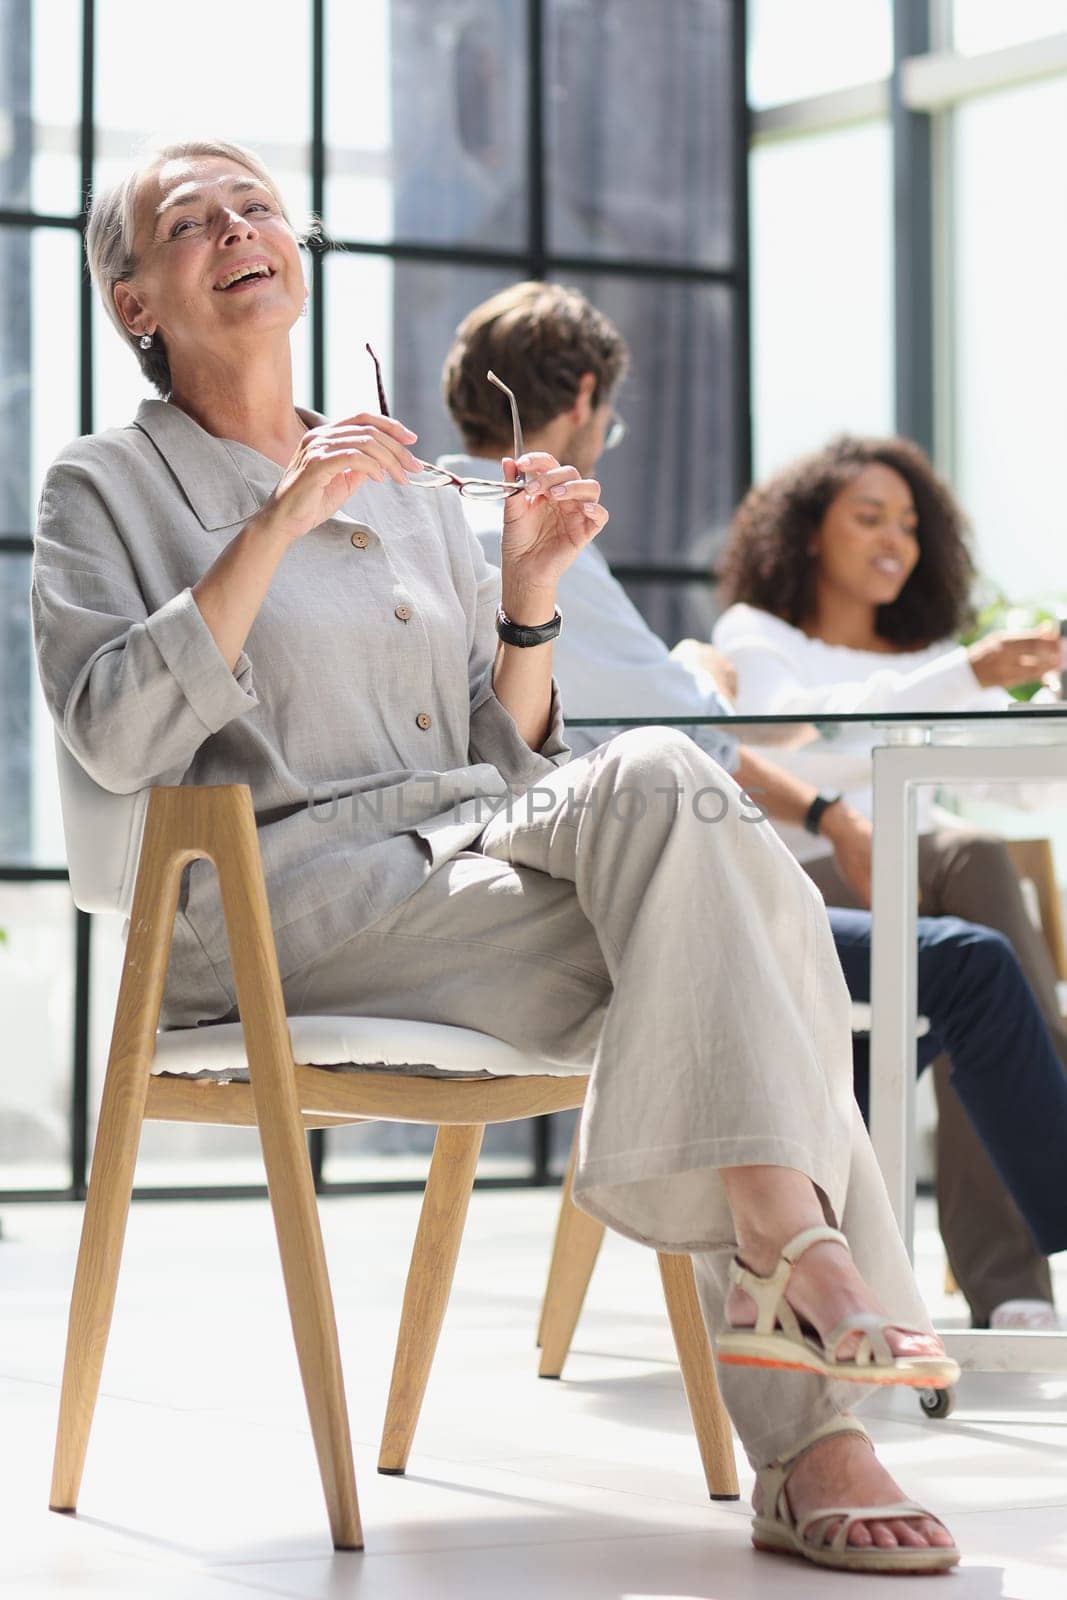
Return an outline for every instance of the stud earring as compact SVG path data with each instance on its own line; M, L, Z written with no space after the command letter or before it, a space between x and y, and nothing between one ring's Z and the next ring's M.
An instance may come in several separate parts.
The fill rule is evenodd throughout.
M306 317L308 314L308 295L306 291L300 315Z
M146 350L152 348L153 342L153 336L149 333L145 332L141 336L139 341L141 349Z

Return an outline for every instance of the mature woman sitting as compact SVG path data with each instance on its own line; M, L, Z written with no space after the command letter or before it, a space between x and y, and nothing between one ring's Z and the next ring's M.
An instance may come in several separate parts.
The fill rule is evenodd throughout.
M737 511L722 565L721 595L727 604L713 638L736 666L738 713L867 713L1002 709L1010 703L1006 690L1060 669L1061 648L1055 627L987 636L965 648L955 640L967 621L974 574L961 510L920 449L908 440L842 437L813 455L795 461L750 491ZM1050 1269L999 1178L949 1082L947 1061L935 1068L938 1110L938 1208L953 1270L971 1305L975 1325L1055 1326ZM969 828L937 828L928 790L918 800L920 909L925 916L953 915L995 929L1008 939L1030 984L1061 1063L1067 1069L1067 1036L1048 950L1025 910L1020 885L1002 840ZM843 790L853 807L871 816L871 742L861 736L778 753L781 763L816 786ZM858 903L823 842L796 828L782 828L782 835L833 907Z
M863 1379L938 1387L957 1375L929 1327L852 1095L848 1000L818 895L767 825L742 819L737 787L686 737L660 728L624 734L569 765L550 662L558 576L606 522L597 486L542 452L506 461L502 572L487 568L452 490L427 488L411 431L378 410L330 421L293 404L289 334L306 301L297 238L272 179L252 152L210 142L164 147L94 204L88 236L91 270L111 318L162 398L144 401L130 426L72 442L49 469L42 496L32 592L43 690L66 743L96 781L117 792L161 782L251 785L287 1007L424 1018L485 1030L550 1058L592 1068L575 1195L591 1213L646 1244L693 1252L730 1411L760 1476L756 1541L833 1565L907 1571L952 1565L958 1555L944 1527L900 1496L845 1407ZM213 873L195 862L176 924L163 1020L186 1023L229 1015L235 999ZM699 790L726 792L729 813L713 830L702 825Z

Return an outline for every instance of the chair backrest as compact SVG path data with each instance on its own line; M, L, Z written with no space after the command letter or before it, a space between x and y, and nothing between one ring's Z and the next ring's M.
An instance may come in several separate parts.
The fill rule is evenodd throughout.
M55 742L62 816L72 896L81 911L130 914L150 789L117 795L101 787L87 773L55 731Z
M1057 979L1061 982L1067 980L1067 946L1051 841L1046 838L1007 840L1007 848L1017 874L1023 883L1031 883L1036 894L1039 923L1053 962Z

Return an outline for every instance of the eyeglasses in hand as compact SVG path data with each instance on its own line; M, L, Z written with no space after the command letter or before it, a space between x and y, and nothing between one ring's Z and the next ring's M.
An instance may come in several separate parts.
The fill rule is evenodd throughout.
M505 500L523 491L526 477L520 473L515 483L475 478L462 478L435 465L420 460L419 471L408 474L408 482L415 487L440 488L452 486L468 498L483 501ZM490 370L486 377L508 398L513 425L513 459L517 460L525 450L515 394ZM390 416L379 359L368 342L365 347L374 364L380 410L383 416Z

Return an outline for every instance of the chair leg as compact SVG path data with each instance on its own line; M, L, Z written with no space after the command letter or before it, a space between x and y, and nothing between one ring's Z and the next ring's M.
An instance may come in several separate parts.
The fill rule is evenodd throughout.
M256 1117L295 1345L334 1548L355 1551L363 1547L348 1416L335 1315L312 1172L296 1086L291 1045L250 798L244 790L244 820L221 829L215 856Z
M718 1386L711 1350L698 1300L691 1257L687 1255L657 1253L666 1303L685 1389L710 1497L714 1500L737 1500L739 1496L731 1428Z
M572 1201L573 1179L577 1156L578 1132L576 1128L567 1172L562 1191L560 1209L552 1255L542 1308L538 1339L542 1352L538 1376L559 1379L568 1353L605 1231L604 1226L577 1208Z
M573 1179L577 1160L580 1128L580 1122L575 1125L564 1181L561 1190L561 1210L558 1218L547 1280L541 1307L536 1343L538 1349L543 1348L545 1326L549 1305L556 1293L556 1281L562 1265L561 1256L561 1234L564 1228L564 1215L566 1204L572 1197Z
M264 1085L258 1084L257 1117L292 1329L335 1550L361 1550L363 1546L349 1424L335 1314L306 1139L298 1116L270 1124L264 1114Z
M451 1289L458 1254L484 1133L483 1124L443 1126L438 1128L406 1284L399 1333L378 1465L380 1473L400 1475L405 1471Z
M112 1317L131 1195L149 1074L148 1058L143 1058L143 1070L115 1038L104 1087L71 1301L49 1507L58 1512L75 1512Z

